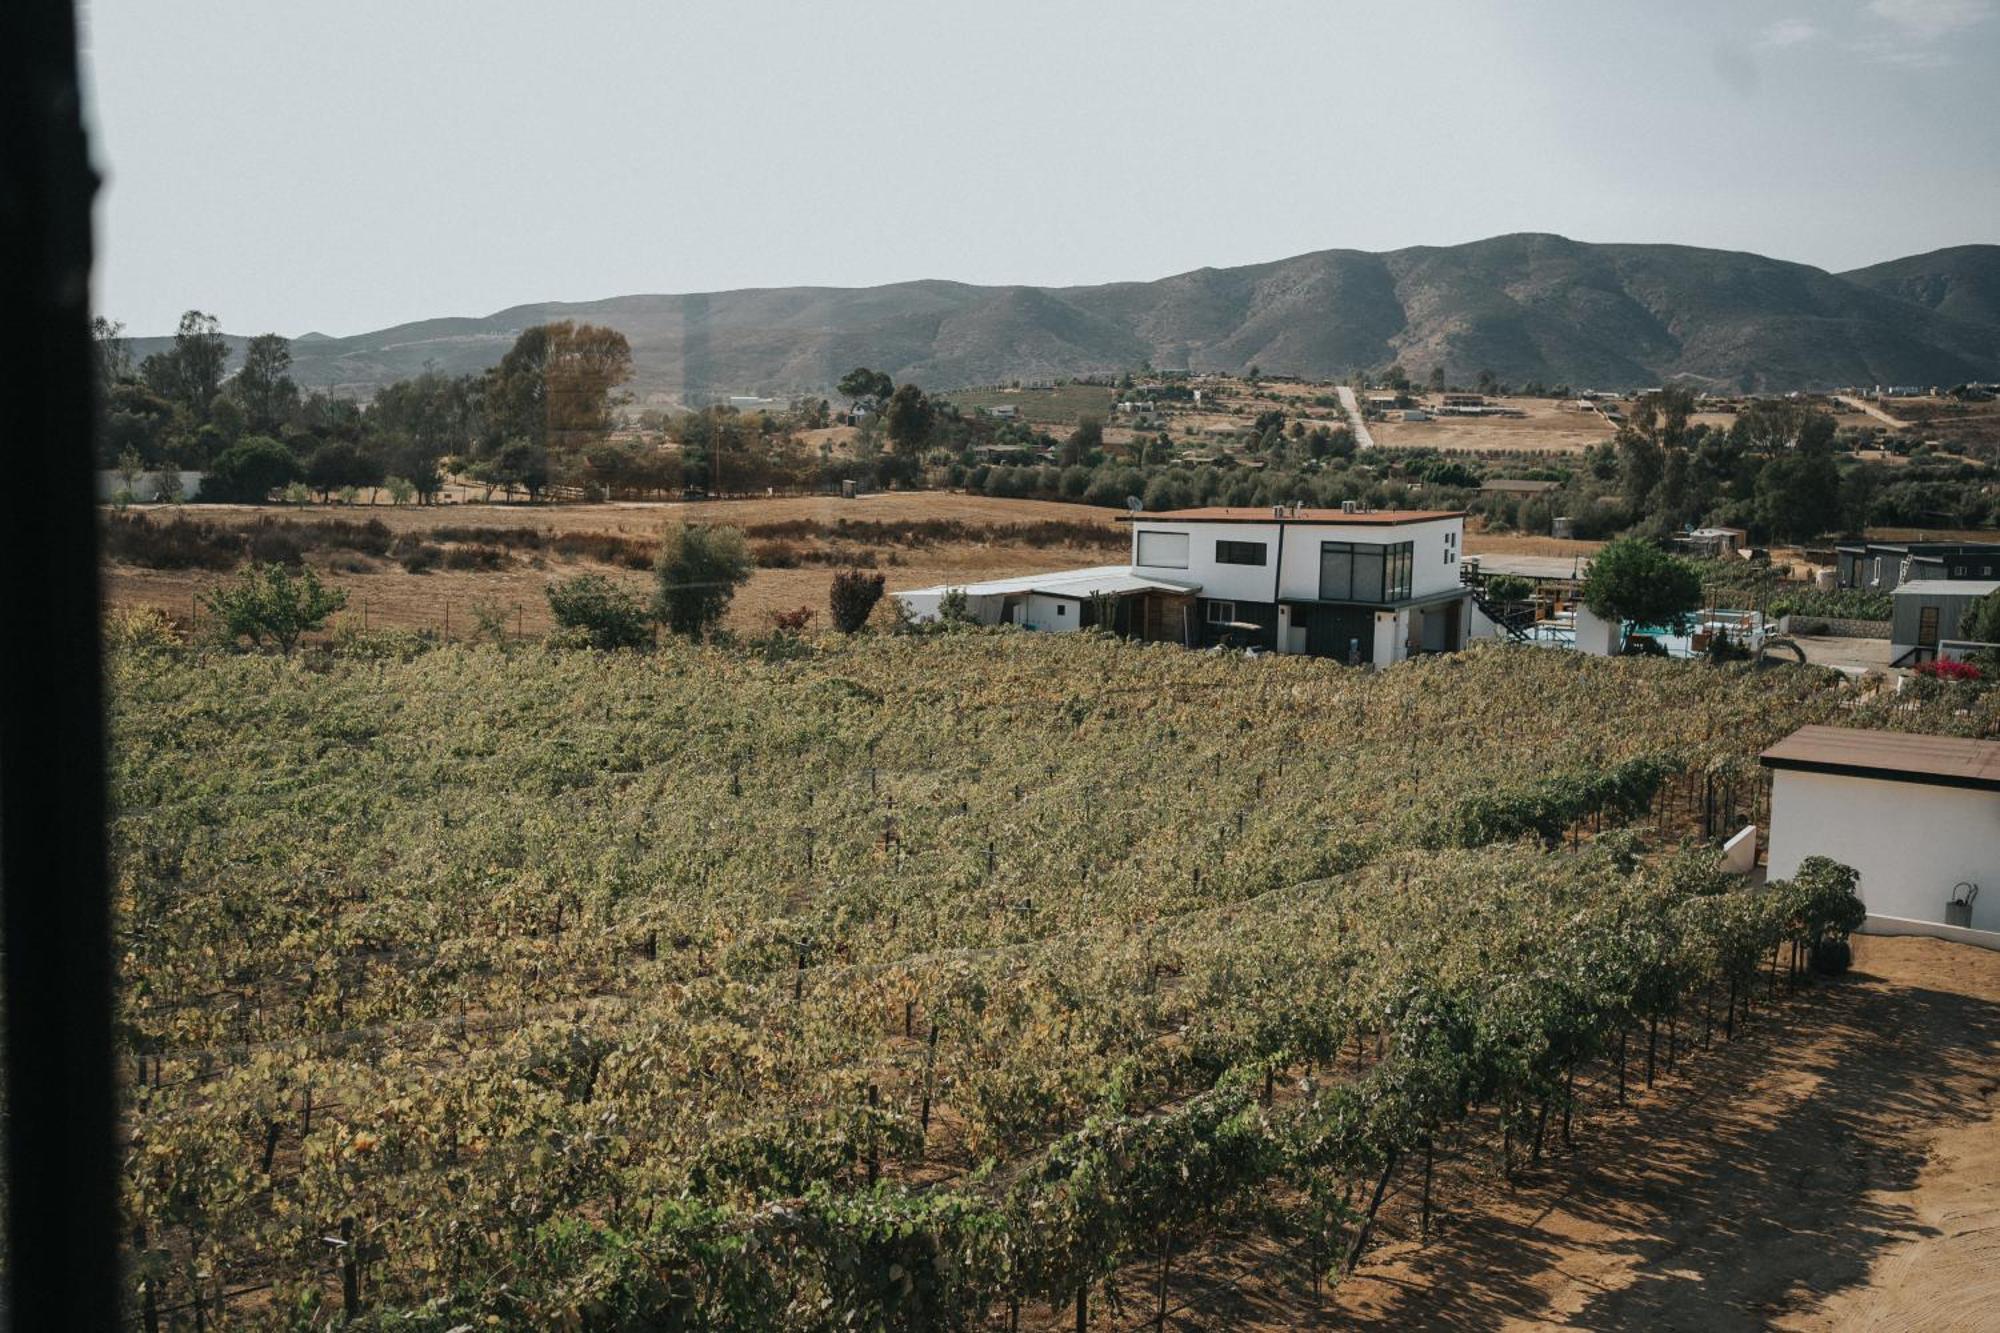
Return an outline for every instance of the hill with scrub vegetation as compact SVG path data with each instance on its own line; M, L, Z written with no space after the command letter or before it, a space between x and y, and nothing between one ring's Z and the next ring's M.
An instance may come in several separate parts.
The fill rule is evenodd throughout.
M1154 367L1338 378L1399 363L1419 377L1438 367L1452 383L1470 383L1484 370L1506 381L1640 388L1681 377L1703 388L1732 391L2000 379L2000 327L1992 276L2000 246L1966 246L1842 275L1753 254L1669 245L1590 244L1546 234L1512 234L1461 245L1372 252L1335 249L1244 267L1201 269L1153 281L1072 287L986 286L931 280L855 289L803 287L526 304L481 317L432 319L347 337L309 336L291 343L298 382L358 396L431 368L457 375L494 366L524 328L568 319L621 330L632 345L635 394L642 405L828 391L852 366L874 366L931 390ZM134 339L141 355L165 340Z

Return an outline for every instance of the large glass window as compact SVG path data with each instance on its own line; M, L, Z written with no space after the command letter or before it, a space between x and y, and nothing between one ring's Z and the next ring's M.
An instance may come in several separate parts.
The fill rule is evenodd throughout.
M1413 543L1381 544L1322 542L1320 588L1320 599L1328 601L1389 602L1407 598L1411 592L1413 565Z

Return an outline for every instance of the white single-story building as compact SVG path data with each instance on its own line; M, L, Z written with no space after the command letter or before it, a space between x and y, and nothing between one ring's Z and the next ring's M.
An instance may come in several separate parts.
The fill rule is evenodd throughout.
M1824 855L1859 871L1859 892L1870 916L1864 929L1878 933L1924 933L2000 947L2000 742L1956 737L1807 725L1763 753L1761 763L1773 771L1768 872L1772 879L1791 877L1808 855Z
M1122 621L1130 619L1128 600L1158 597L1177 606L1191 607L1196 586L1190 583L1138 576L1128 566L1103 566L958 585L943 585L893 594L919 623L937 620L944 595L956 591L964 593L971 619L989 625L1008 624L1045 632L1069 632L1098 626L1100 610L1110 606L1116 618L1110 628L1129 633ZM1192 627L1191 612L1182 617Z
M1308 510L1298 506L1262 508L1208 508L1126 515L1132 534L1131 563L968 585L963 588L975 620L1057 630L1090 627L1109 614L1110 628L1133 637L1197 647L1227 645L1336 658L1354 664L1389 665L1416 653L1463 649L1472 626L1470 591L1460 579L1464 513L1457 511ZM933 619L949 585L895 594L918 619Z

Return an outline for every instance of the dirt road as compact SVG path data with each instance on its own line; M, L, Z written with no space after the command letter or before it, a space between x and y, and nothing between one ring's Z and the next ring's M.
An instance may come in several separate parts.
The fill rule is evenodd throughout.
M1385 1249L1341 1290L1335 1323L1357 1320L1397 1327L1754 1329L1976 1329L2000 1318L2000 954L1924 939L1863 938L1851 980L1815 989L1760 1020L1747 1039L1696 1057L1688 1072L1636 1113L1595 1128L1574 1158L1540 1184L1466 1212L1454 1235L1425 1249L1406 1241Z
M1374 440L1364 419L1354 390L1348 386L1337 386L1336 391L1354 435L1357 449L1367 449L1374 447Z
M1910 423L1899 419L1873 403L1859 397L1843 395L1835 395L1838 401L1873 418L1891 428L1900 430L1908 427Z

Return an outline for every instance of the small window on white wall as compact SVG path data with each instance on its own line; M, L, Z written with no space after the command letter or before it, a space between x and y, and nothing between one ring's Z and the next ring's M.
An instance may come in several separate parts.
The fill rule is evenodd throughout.
M1189 564L1189 535L1184 533L1140 530L1137 540L1137 565L1159 568L1187 568Z

